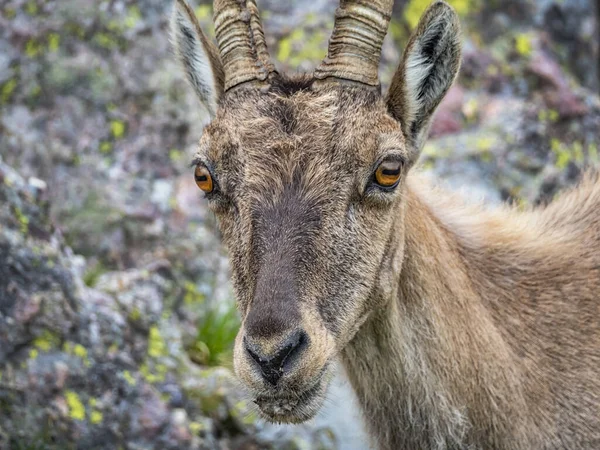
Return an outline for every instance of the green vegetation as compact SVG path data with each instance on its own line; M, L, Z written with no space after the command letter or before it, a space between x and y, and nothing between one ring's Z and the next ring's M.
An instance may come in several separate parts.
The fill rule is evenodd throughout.
M39 350L45 352L47 352L60 346L60 337L56 334L48 330L44 330L42 334L36 338L33 342L33 346Z
M48 48L50 52L55 52L59 49L60 43L60 35L57 33L50 33L48 37Z
M406 7L404 11L404 18L411 29L416 27L422 14L432 1L429 0L411 0ZM447 0L450 5L453 6L458 14L463 17L470 13L477 10L480 6L480 0Z
M215 308L208 311L199 323L198 330L195 342L188 350L191 359L195 362L204 365L217 365L232 366L233 347L234 341L238 331L240 323L237 311L233 304L227 310L221 311Z
M0 105L8 102L12 96L17 86L17 79L12 78L2 85L0 89Z
M327 41L324 32L318 30L312 31L307 35L304 28L297 28L286 37L280 39L277 55L277 59L294 67L298 66L305 61L317 61L323 59L326 55L326 47L322 44Z
M167 349L166 344L159 330L158 326L154 325L149 329L148 351L148 355L152 357L156 358L167 355Z
M533 51L532 36L527 33L519 33L515 38L515 47L520 56L529 57Z
M188 306L192 306L197 305L204 303L205 298L204 294L199 291L195 283L191 282L186 282L184 286L185 293L184 296L184 304Z
M70 390L65 392L65 397L67 404L69 408L69 413L70 417L76 420L85 420L85 408L83 404L80 399L79 395L75 392Z
M90 287L94 287L98 280L101 275L107 272L107 268L101 263L103 262L98 261L92 266L87 269L83 276L83 280L86 285Z
M111 133L114 138L118 139L122 138L125 132L125 124L121 121L117 120L113 120L110 124Z
M29 217L28 217L22 212L20 208L14 208L14 213L17 220L19 224L19 228L22 234L24 234L24 235L28 233L29 225Z

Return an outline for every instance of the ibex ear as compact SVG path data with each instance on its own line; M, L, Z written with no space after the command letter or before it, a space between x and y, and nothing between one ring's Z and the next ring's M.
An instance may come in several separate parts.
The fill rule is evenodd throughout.
M402 60L393 78L388 94L387 102L390 113L401 123L404 134L413 149L419 152L427 135L430 121L434 111L452 84L458 72L461 56L461 43L460 22L453 8L443 1L438 0L433 3L423 15L416 30L409 41Z
M184 68L188 80L201 101L213 118L216 113L218 101L223 92L224 80L223 67L216 46L208 40L202 31L194 11L184 0L176 0L171 20L171 38L178 57Z

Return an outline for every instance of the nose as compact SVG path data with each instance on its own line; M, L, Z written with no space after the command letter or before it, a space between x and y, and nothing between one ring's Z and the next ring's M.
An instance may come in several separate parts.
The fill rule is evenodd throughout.
M297 360L300 354L307 346L308 338L305 332L301 330L293 333L281 342L281 343L272 354L266 354L261 351L260 346L247 336L244 339L245 348L250 357L256 362L265 380L270 384L275 386L279 380L290 367L293 361Z

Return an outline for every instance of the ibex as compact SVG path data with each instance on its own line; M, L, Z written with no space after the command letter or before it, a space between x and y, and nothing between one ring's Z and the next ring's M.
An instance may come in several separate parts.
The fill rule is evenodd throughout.
M522 212L507 207L494 211L464 205L452 195L430 188L412 169L426 138L433 113L454 80L460 66L461 40L458 16L448 4L438 0L430 5L408 43L386 97L381 96L378 69L382 44L391 15L393 0L341 0L326 57L311 75L284 76L270 61L255 0L214 0L214 20L218 50L202 32L193 12L183 0L178 0L172 18L173 41L188 78L213 120L205 128L194 159L195 179L217 217L222 237L230 255L232 276L242 323L234 348L235 372L248 388L261 413L270 421L296 423L311 419L323 404L334 360L342 360L357 395L374 447L381 449L600 449L600 181L597 175L586 176L579 187L545 207Z

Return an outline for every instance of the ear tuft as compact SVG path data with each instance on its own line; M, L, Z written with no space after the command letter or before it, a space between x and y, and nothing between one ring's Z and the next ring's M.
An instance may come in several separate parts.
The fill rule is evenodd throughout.
M453 8L443 1L435 1L423 15L405 50L403 60L393 78L388 95L388 107L391 113L401 124L406 137L417 151L422 146L433 113L451 86L459 70L461 54L461 43L460 22Z
M216 46L208 40L202 31L194 12L185 0L176 0L171 19L170 29L171 33L171 40L178 59L182 63L187 79L212 118L216 113L218 101L223 92L224 80L223 68Z

